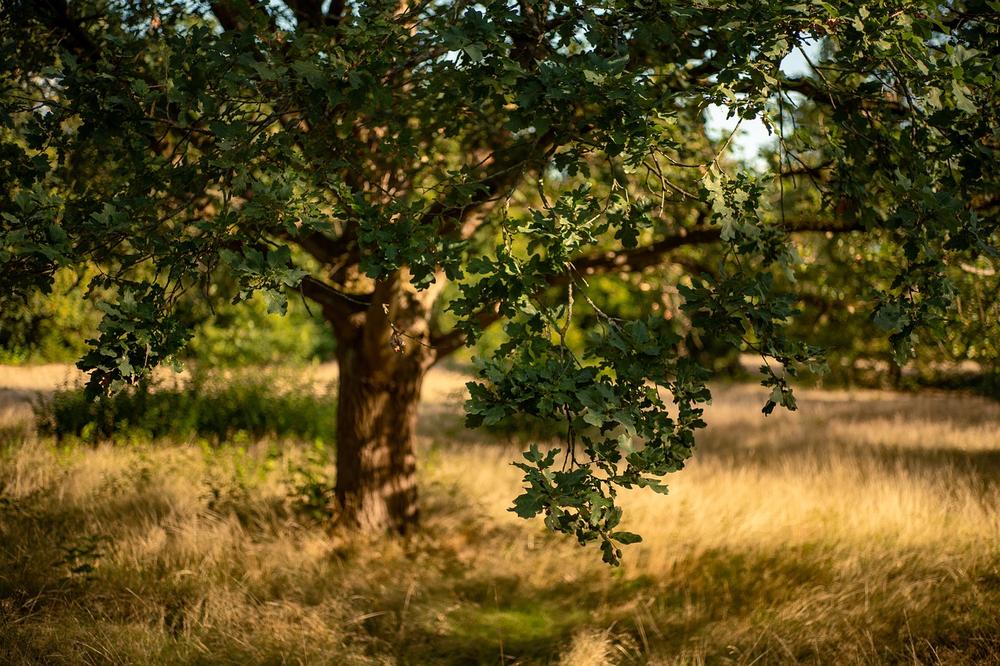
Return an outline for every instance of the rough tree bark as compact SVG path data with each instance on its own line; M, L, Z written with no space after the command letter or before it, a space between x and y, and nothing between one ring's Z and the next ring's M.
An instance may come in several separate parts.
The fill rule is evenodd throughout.
M368 309L348 318L336 317L331 319L338 346L339 382L336 433L336 494L340 524L369 532L393 531L404 532L417 523L419 514L414 443L420 393L426 372L438 357L430 341L430 311L438 289L417 293L409 283L404 270L387 280L376 283Z
M343 524L369 531L405 531L418 520L418 510L414 440L418 406L425 368L419 363L407 358L389 374L358 348L350 348L337 351L340 370L336 433L336 495Z

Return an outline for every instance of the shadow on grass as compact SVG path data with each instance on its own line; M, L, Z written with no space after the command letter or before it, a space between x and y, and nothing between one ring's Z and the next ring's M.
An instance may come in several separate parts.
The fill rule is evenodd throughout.
M465 472L457 468L424 485L426 526L408 539L353 540L338 544L321 526L301 521L280 502L252 485L198 497L179 515L160 482L173 473L197 489L216 472L228 479L222 458L214 472L197 467L133 469L77 499L60 498L63 477L53 473L51 482L27 497L6 497L0 508L0 645L19 645L25 660L47 658L52 662L255 663L305 662L446 664L555 663L584 631L610 631L617 642L619 663L702 661L713 663L943 661L974 663L1000 658L1000 563L974 553L943 554L850 543L783 543L779 534L767 542L708 548L679 544L659 571L639 566L608 570L587 552L535 529L536 525L493 520L476 493L446 481ZM943 467L991 489L1000 477L1000 451L850 445L832 450L799 440L742 448L735 438L708 437L698 456L735 470L748 465L821 471L825 460L848 458L861 468L939 475ZM196 529L221 516L239 518L223 545L195 540L146 556L137 545L153 527L168 532L189 526L210 541L213 533ZM451 407L431 408L421 426L436 439L449 438L450 423L465 432ZM94 571L72 574L67 551L79 560L93 559ZM108 539L88 552L89 540L103 528ZM493 453L459 460L494 465ZM278 611L289 613L284 624L268 624ZM303 554L308 544L318 548L316 557ZM505 441L474 433L475 441ZM435 464L457 464L446 456Z

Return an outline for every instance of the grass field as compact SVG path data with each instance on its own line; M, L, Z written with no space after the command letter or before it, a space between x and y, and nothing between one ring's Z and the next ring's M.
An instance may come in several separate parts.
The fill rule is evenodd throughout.
M516 438L465 432L459 422L462 376L440 370L429 378L420 444L424 527L412 537L362 541L331 533L296 509L290 490L319 474L320 453L310 443L245 442L219 447L167 441L63 446L33 434L26 398L61 378L58 368L24 377L25 370L0 370L0 438L0 664L66 663L326 663L330 664L431 663L691 664L704 663L1000 663L1000 404L960 395L804 391L799 413L761 417L762 391L752 386L719 386L694 463L671 479L668 498L641 491L626 498L626 526L646 539L627 549L623 568L601 565L599 553L546 534L539 522L522 522L505 510L518 489L518 472L508 464L523 443Z

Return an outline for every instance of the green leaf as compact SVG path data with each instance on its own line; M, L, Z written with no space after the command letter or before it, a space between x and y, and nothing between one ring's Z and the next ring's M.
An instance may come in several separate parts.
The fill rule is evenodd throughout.
M642 538L640 535L625 531L618 531L616 532L612 532L610 536L614 540L627 545L641 542Z
M477 63L483 60L484 56L481 46L477 44L466 44L462 49L470 59L473 62Z

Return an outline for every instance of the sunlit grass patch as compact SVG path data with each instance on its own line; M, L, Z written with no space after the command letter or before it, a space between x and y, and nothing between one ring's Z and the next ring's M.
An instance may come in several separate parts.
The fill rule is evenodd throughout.
M124 446L62 442L29 434L0 449L0 663L413 663L722 663L1000 663L1000 492L994 456L1000 448L998 405L967 398L873 394L874 402L856 402L849 393L807 392L800 414L761 418L753 388L719 388L708 429L689 468L670 478L670 496L638 491L624 498L627 527L644 535L644 542L627 548L624 567L610 570L595 555L507 512L520 476L508 463L518 454L518 437L444 436L459 418L447 384L433 377L421 445L424 526L408 538L365 539L329 530L299 502L302 471L321 464L315 443L265 439L237 445L199 446L168 438Z

